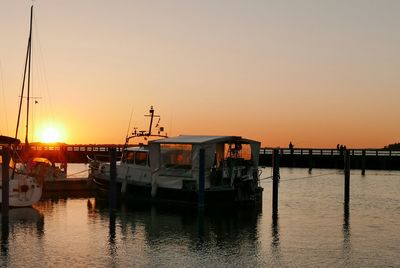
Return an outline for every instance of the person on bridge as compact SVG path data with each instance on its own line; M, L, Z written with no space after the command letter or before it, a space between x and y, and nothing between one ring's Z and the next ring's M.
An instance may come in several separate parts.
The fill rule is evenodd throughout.
M294 146L290 140L289 147L291 155L292 153L293 155L293 150Z

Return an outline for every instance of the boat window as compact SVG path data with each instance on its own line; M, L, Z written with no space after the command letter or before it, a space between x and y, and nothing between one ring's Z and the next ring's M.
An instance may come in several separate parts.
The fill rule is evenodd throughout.
M146 152L136 152L135 155L135 163L136 165L140 165L145 166L147 162L147 157L148 153Z
M191 154L192 150L192 145L188 144L161 144L161 165L166 168L171 169L177 169L190 170L192 166Z
M125 153L124 158L122 162L129 163L129 164L133 164L134 160L134 152L126 152L126 155Z
M230 144L225 144L225 148L224 149L226 157L226 158L230 158L247 160L251 160L252 158L251 152L251 148L250 144L232 143L228 143Z

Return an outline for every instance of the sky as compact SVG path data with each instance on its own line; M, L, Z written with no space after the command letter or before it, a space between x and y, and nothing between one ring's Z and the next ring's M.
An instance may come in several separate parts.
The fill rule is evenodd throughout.
M47 0L25 1L0 0L0 134L14 136L28 35L30 7L34 3L32 95L38 103L32 105L30 141L40 140L45 124L58 131L63 141L69 143L123 143L128 130L133 128L146 129L149 123L144 116L152 105L161 117L161 123L170 137L182 134L205 135L236 135L261 141L265 147L287 147L290 141L297 147L314 147L335 148L337 144L343 144L350 148L378 148L400 141L400 125L398 121L400 110L400 1L379 0L327 0L269 1L207 0L199 1L177 0L163 1ZM23 128L18 137L24 139Z

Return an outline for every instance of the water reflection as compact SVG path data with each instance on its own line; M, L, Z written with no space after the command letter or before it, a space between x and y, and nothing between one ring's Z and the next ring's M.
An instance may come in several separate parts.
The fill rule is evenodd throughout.
M8 255L9 241L8 242L10 233L17 233L21 229L30 229L34 226L33 230L36 230L37 237L42 237L44 232L44 216L37 209L30 207L24 208L13 208L9 210L8 217L3 217L0 213L1 219L1 253L3 257Z
M116 254L116 218L115 211L110 211L109 218L109 238L108 236L109 248L111 257L114 259Z
M275 265L281 266L280 263L281 255L280 238L280 234L279 219L278 215L273 215L272 219L271 228L271 256L273 257Z
M350 218L349 205L348 203L344 203L344 209L343 224L342 228L343 238L343 255L345 263L346 263L351 259L352 255L351 235L350 223L349 216Z
M192 252L197 252L202 251L207 252L212 248L218 248L218 250L226 251L226 254L231 255L243 248L249 249L254 252L258 250L258 241L257 226L260 215L260 209L234 209L214 210L210 209L200 210L195 207L182 208L150 205L146 206L120 206L115 213L110 213L107 200L95 199L95 202L90 204L91 209L96 210L105 221L109 216L109 244L111 255L115 254L118 243L135 239L137 243L142 240L143 244L151 250L158 249L164 246L166 241L171 248L183 247Z
M2 225L1 232L1 253L2 257L5 256L3 257L7 256L8 250L8 246L9 228L9 218L7 217L2 217L1 220Z

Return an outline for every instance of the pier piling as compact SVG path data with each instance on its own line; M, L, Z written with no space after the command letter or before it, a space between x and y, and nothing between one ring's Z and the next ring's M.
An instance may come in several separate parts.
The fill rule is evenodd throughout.
M278 190L280 177L279 170L279 149L274 149L273 152L272 164L273 168L273 184L272 203L272 215L273 219L277 219L278 215Z
M311 148L309 151L309 156L308 163L309 161L308 165L309 167L308 172L311 174L313 166L313 161L312 156L313 158L313 152Z
M362 150L362 154L361 165L362 172L361 173L364 177L365 173L366 163L366 150Z
M350 152L349 150L345 150L344 153L344 203L348 205L349 204L350 196Z
M7 146L3 145L2 152L2 217L8 218L9 206L9 166L10 158L9 149Z
M111 148L109 149L110 159L110 176L109 195L110 211L112 211L116 209L116 194L117 196L116 189L116 179L117 175L116 164L116 150L115 148Z
M204 198L205 178L205 151L204 149L200 149L199 154L199 171L198 196L198 207L200 208L204 207Z

